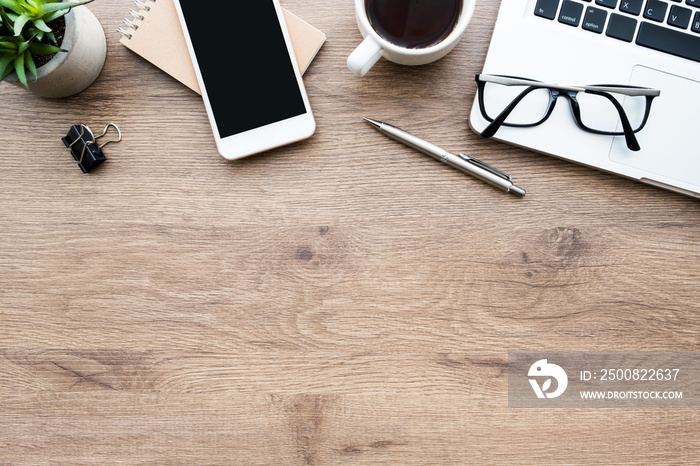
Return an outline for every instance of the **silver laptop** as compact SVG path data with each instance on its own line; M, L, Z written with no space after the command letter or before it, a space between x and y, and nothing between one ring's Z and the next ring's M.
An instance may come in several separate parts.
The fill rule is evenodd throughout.
M514 126L535 123L527 119L542 111L536 93L547 95L547 90L539 89L521 100L492 136L495 139L695 197L700 198L700 0L502 0L495 28L482 74L522 78L561 85L556 91L561 92L548 119L533 126ZM659 95L652 98L647 120L635 135L640 150L633 150L618 111L613 104L595 102L601 95L594 91L587 94L586 85L627 85L660 90ZM513 86L487 82L481 105L490 107L485 115L477 97L471 110L470 125L479 135L497 119L497 113L526 87L526 82L507 79L499 81ZM644 112L644 96L611 93L626 112L625 116L634 127ZM586 125L599 133L583 130L572 109L573 105L565 94L571 93L577 100ZM609 92L615 87L602 87Z

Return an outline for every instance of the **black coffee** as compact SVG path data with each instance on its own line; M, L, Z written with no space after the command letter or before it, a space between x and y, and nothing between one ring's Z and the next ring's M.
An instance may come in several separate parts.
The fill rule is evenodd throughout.
M407 48L426 48L441 42L452 32L458 21L464 0L364 0L368 17L372 26L378 34L391 43Z

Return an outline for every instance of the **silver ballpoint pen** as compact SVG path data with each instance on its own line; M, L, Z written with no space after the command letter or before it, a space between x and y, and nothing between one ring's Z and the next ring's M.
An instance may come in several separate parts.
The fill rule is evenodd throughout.
M527 191L514 185L509 176L485 163L464 154L455 155L433 144L386 123L364 118L367 122L381 133L410 147L426 154L452 167L487 183L497 188L520 197L524 197Z

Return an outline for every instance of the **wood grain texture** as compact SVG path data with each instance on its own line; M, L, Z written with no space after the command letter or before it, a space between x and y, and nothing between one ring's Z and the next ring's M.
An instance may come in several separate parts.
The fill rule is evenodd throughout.
M284 6L328 34L328 41L304 77L319 129L311 140L230 164L218 158L200 97L118 44L117 28L131 1L98 0L90 5L108 32L108 62L97 83L79 96L48 101L3 83L0 88L3 127L0 138L0 464L313 464L640 463L698 464L700 414L695 410L519 410L507 408L507 353L512 350L700 350L700 203L691 199L478 137L469 130L467 120L499 2L479 2L465 38L449 56L429 66L406 68L382 61L362 80L346 70L345 59L362 38L354 25L353 2L285 0ZM452 150L464 150L510 173L529 193L519 201L379 135L361 121L362 116L388 120ZM71 124L103 125L112 120L123 129L124 142L106 147L108 161L92 174L83 176L60 141Z

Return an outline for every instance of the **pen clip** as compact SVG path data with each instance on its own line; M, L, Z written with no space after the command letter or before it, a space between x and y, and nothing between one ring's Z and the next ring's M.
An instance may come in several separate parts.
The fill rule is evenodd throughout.
M477 166L499 177L508 181L512 181L510 176L479 160L464 154L460 153L459 157L465 161Z

